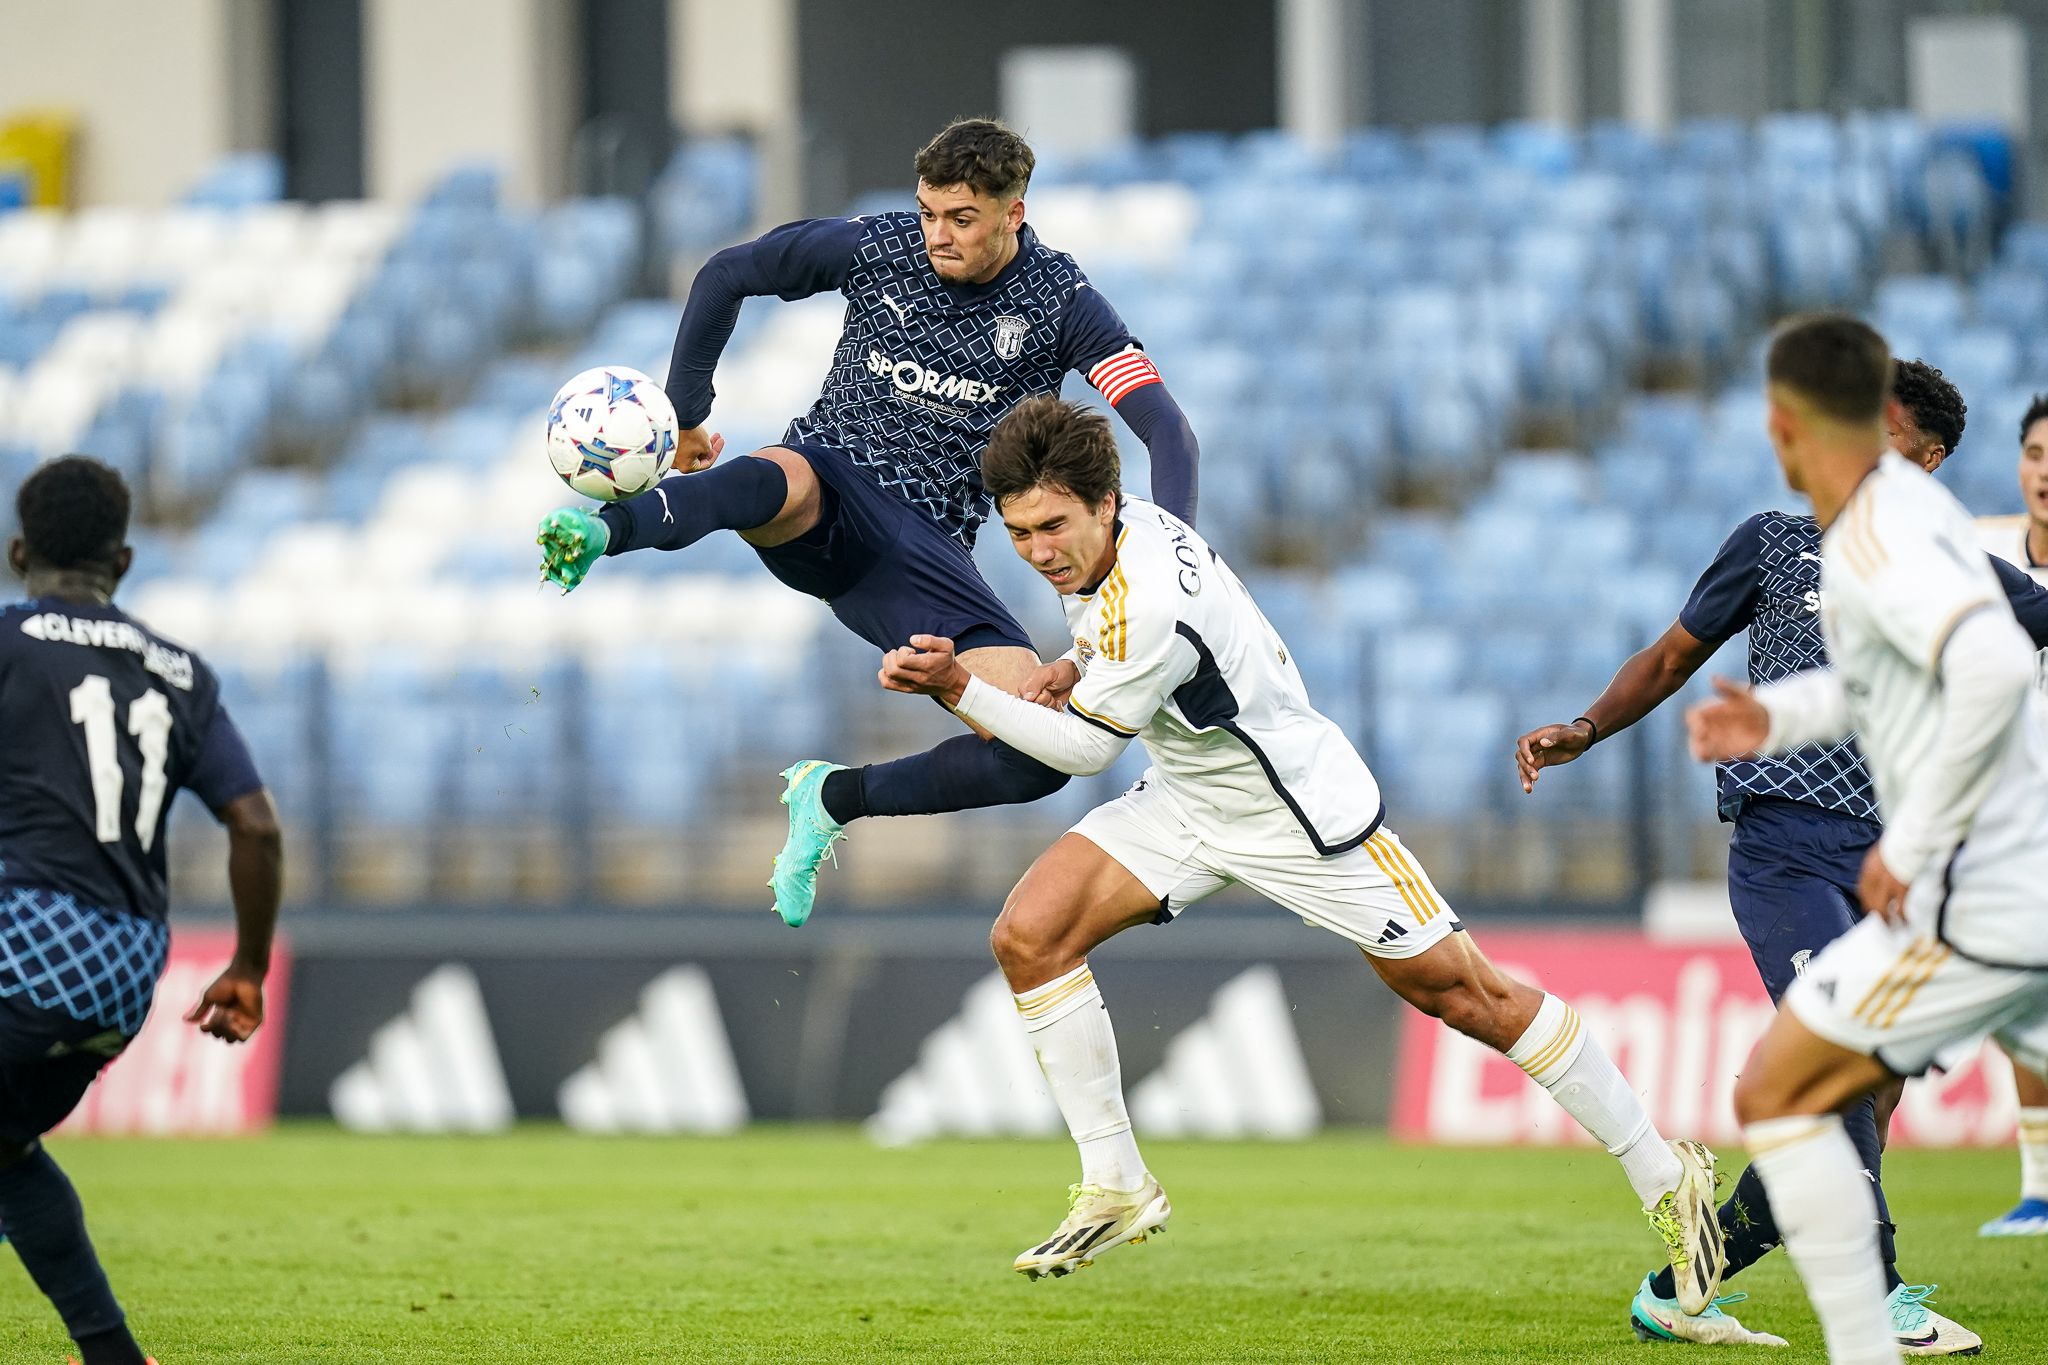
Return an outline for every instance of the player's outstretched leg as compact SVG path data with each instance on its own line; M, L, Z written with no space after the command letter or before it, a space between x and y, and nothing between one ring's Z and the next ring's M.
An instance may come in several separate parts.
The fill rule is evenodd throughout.
M1715 1207L1714 1155L1701 1144L1687 1140L1665 1142L1635 1092L1568 1003L1508 977L1486 959L1466 932L1448 935L1422 953L1400 959L1367 955L1379 976L1411 1005L1505 1054L1543 1088L1620 1162L1673 1266L1677 1301L1687 1314L1701 1315L1712 1307L1726 1258Z
M965 734L950 738L918 755L856 769L817 760L803 760L783 773L788 785L782 799L789 812L789 832L771 881L777 909L787 923L797 927L807 920L814 904L817 872L848 824L863 817L934 814L1030 802L1057 791L1070 778L1001 741Z
M144 1365L145 1359L130 1332L87 1234L82 1208L70 1181L38 1142L9 1148L0 1157L0 1215L24 1268L57 1310L86 1365Z
M1085 837L1070 832L1043 854L1013 891L991 934L991 947L1015 995L1016 1005L1047 1084L1080 1151L1082 1180L1069 1188L1069 1212L1052 1234L1015 1258L1014 1269L1035 1279L1071 1273L1114 1247L1137 1243L1164 1228L1172 1206L1140 1155L1125 1102L1117 1046L1110 1017L1085 958L1089 951L1124 928L1153 918L1159 899L1108 854Z

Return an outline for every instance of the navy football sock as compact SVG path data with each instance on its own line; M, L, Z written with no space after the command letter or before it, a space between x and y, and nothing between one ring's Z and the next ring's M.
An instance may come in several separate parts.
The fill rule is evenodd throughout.
M1741 1176L1730 1198L1722 1206L1719 1213L1728 1257L1724 1281L1760 1259L1782 1242L1760 1175L1753 1163ZM1896 1269L1895 1231L1879 1180L1881 1152L1877 1142L1874 1101L1866 1098L1844 1115L1844 1124L1859 1155L1872 1177L1879 1218L1879 1247L1890 1289L1903 1282ZM1676 1294L1672 1272L1667 1266L1653 1278L1652 1291L1668 1299Z
M953 737L922 753L897 760L827 775L820 797L827 813L843 824L863 816L893 816L940 813L1031 802L1062 788L1070 778L1000 740L987 741L970 734Z
M781 467L771 460L748 455L680 479L667 479L646 493L602 507L599 512L610 533L607 556L645 548L679 551L718 529L751 530L776 519L788 496L788 480Z
M138 1365L144 1358L125 1327L125 1321L87 1235L82 1208L71 1183L47 1152L40 1146L0 1172L0 1217L26 1271L56 1308L70 1336L80 1344L87 1365Z

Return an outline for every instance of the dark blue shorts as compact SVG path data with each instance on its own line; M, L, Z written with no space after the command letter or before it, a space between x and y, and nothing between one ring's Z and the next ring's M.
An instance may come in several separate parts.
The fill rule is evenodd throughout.
M0 996L0 1142L23 1147L54 1128L72 1112L105 1065L126 1046L130 1038L99 1023L81 1021L61 1010L38 1007L22 995Z
M1879 825L1808 804L1776 798L1750 798L1736 819L1729 852L1728 885L1735 918L1773 1003L1788 989L1808 959L1863 918L1856 890L1864 858L1881 833Z
M841 450L820 444L783 442L783 446L804 457L828 492L825 519L817 530L798 541L756 551L768 570L785 585L825 601L845 627L883 651L905 645L912 634L933 634L953 639L957 651L993 646L1034 647L1029 636L982 577L970 553L914 507L891 492Z

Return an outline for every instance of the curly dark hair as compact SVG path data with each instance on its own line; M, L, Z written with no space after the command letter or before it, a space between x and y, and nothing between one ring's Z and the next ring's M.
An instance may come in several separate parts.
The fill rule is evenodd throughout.
M1922 360L1894 359L1892 393L1910 413L1921 431L1939 441L1950 456L1955 453L1965 429L1967 408L1960 391L1937 369Z
M996 426L981 459L985 489L999 510L1004 501L1042 485L1065 491L1093 507L1106 497L1121 493L1120 458L1115 436L1104 413L1049 395L1039 395L1017 404Z
M121 475L108 465L85 455L69 455L48 461L33 471L21 484L16 497L17 518L30 558L50 567L111 566L126 537L131 505L130 492Z
M1015 199L1024 193L1035 167L1035 155L1022 137L999 121L986 118L958 119L935 136L915 157L914 168L920 182L941 189L964 184L979 194L1000 200Z
M2048 394L2035 394L2020 420L2019 429L2019 440L2024 446L2028 432L2036 422L2048 417Z

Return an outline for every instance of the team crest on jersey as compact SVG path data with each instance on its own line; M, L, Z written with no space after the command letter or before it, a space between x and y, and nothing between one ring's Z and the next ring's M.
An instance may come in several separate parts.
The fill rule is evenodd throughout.
M1076 636L1075 641L1076 652L1083 670L1092 663L1096 650L1092 641L1084 637Z
M993 324L993 349L998 359L1009 360L1017 358L1021 353L1031 325L1024 319L1011 314L995 317Z

